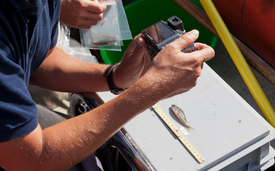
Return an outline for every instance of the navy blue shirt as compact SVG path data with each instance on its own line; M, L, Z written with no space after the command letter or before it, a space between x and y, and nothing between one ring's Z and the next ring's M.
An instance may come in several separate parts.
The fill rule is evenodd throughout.
M49 50L53 48L57 42L58 30L58 25L60 9L60 0L35 0L35 2L31 4L25 0L6 0L1 1L0 10L0 142L8 141L25 135L33 131L38 126L37 115L37 110L35 102L32 100L27 88L28 86L30 77L41 64L45 58Z

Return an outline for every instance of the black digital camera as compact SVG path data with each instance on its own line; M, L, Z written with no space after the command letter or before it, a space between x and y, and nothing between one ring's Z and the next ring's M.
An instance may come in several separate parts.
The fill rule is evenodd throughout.
M146 42L148 51L152 58L153 59L157 54L160 51L166 46L184 34L185 34L184 26L183 25L182 20L175 16L171 16L166 22L162 20L154 24L147 28L142 31L142 36ZM194 44L191 44L181 51L187 53L197 50Z

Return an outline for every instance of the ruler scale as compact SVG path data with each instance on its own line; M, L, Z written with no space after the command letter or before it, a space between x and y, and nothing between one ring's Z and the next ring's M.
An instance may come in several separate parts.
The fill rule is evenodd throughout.
M185 137L173 123L165 114L158 106L157 104L156 104L152 106L152 108L158 115L166 124L178 138L181 142L193 156L199 163L203 163L205 160L197 151Z

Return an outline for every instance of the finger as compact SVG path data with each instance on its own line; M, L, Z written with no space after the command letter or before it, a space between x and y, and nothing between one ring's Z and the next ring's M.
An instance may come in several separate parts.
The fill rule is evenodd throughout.
M86 10L92 13L94 13L98 14L102 13L106 10L107 6L103 3L99 3L98 1L88 1L90 0L86 1L86 5L85 6Z
M90 12L84 11L83 11L78 15L80 16L76 19L78 19L76 24L78 24L79 28L85 28L83 29L90 28L92 26L97 24L103 17L103 13L99 14L95 14Z
M176 39L175 41L168 45L175 46L175 48L179 50L180 52L183 49L196 41L199 35L199 31L197 30L193 30L189 32L188 32L180 37L181 38Z
M91 26L95 25L99 22L95 21L91 21L83 20L83 22L79 22L77 26L77 28L82 29L87 29L91 28Z
M142 58L144 55L146 51L146 44L144 40L143 38L142 40L142 38L138 36L133 42L133 44L136 44L130 48L132 48L131 50L133 51L132 55L131 59L132 57L132 60L136 61L136 62L138 66L143 59ZM138 61L140 62L137 62Z
M134 37L134 38L129 45L127 49L127 51L132 52L136 49L136 46L138 46L139 40L140 37L141 39L141 34L138 35ZM140 41L141 45L139 46L144 46L141 44L145 41L141 42Z
M103 13L99 14L97 14L86 11L86 12L83 13L83 19L86 19L88 21L96 21L97 22L103 19Z
M126 51L122 60L123 61L125 60L131 63L132 66L135 67L141 65L146 64L150 61L150 56L148 56L147 51L146 43L145 43L144 39L141 38L141 35L139 35L135 37L128 47ZM147 66L148 65L144 66L147 67Z
M195 43L196 47L197 47L197 51L194 51L189 54L192 55L197 58L202 58L202 62L203 60L204 62L209 60L213 58L215 56L215 52L213 48L205 44L201 43Z
M77 15L76 17L79 19L84 19L90 21L98 21L102 20L103 16L103 13L94 13L86 10L82 10L77 12L79 13L75 15Z
M211 47L209 45L202 43L197 43L199 42L195 43L196 45L196 49L199 50L205 49Z
M83 18L79 18L76 20L71 20L71 23L73 23L73 26L72 24L66 23L65 24L70 26L71 25L71 27L75 27L81 29L86 29L91 28L92 25L96 25L98 22L99 21L91 20L87 20Z

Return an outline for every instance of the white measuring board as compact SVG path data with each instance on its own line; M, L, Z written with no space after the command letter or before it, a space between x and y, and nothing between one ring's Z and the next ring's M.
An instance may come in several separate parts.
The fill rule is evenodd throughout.
M188 151L168 127L157 115L152 109L148 109L134 118L123 127L156 170L160 171L175 170L175 171L182 170L190 171L197 170L207 170L225 167L227 163L225 161L233 162L236 154L239 156L247 154L249 150L257 149L262 145L274 139L274 129L230 87L208 66L205 63L201 77L198 80L197 86L186 93L163 100L157 103L161 109L178 128L183 127L173 114L170 108L171 104L175 104L183 110L187 118L189 125L195 129L189 131L185 137L205 159L204 163L199 163ZM99 95L105 102L116 97L109 93L99 93Z
M199 153L186 138L177 127L172 123L174 122L170 120L163 111L159 108L157 104L156 104L151 107L158 115L162 120L176 136L181 142L185 147L193 156L199 163L201 163L205 161L204 159Z

